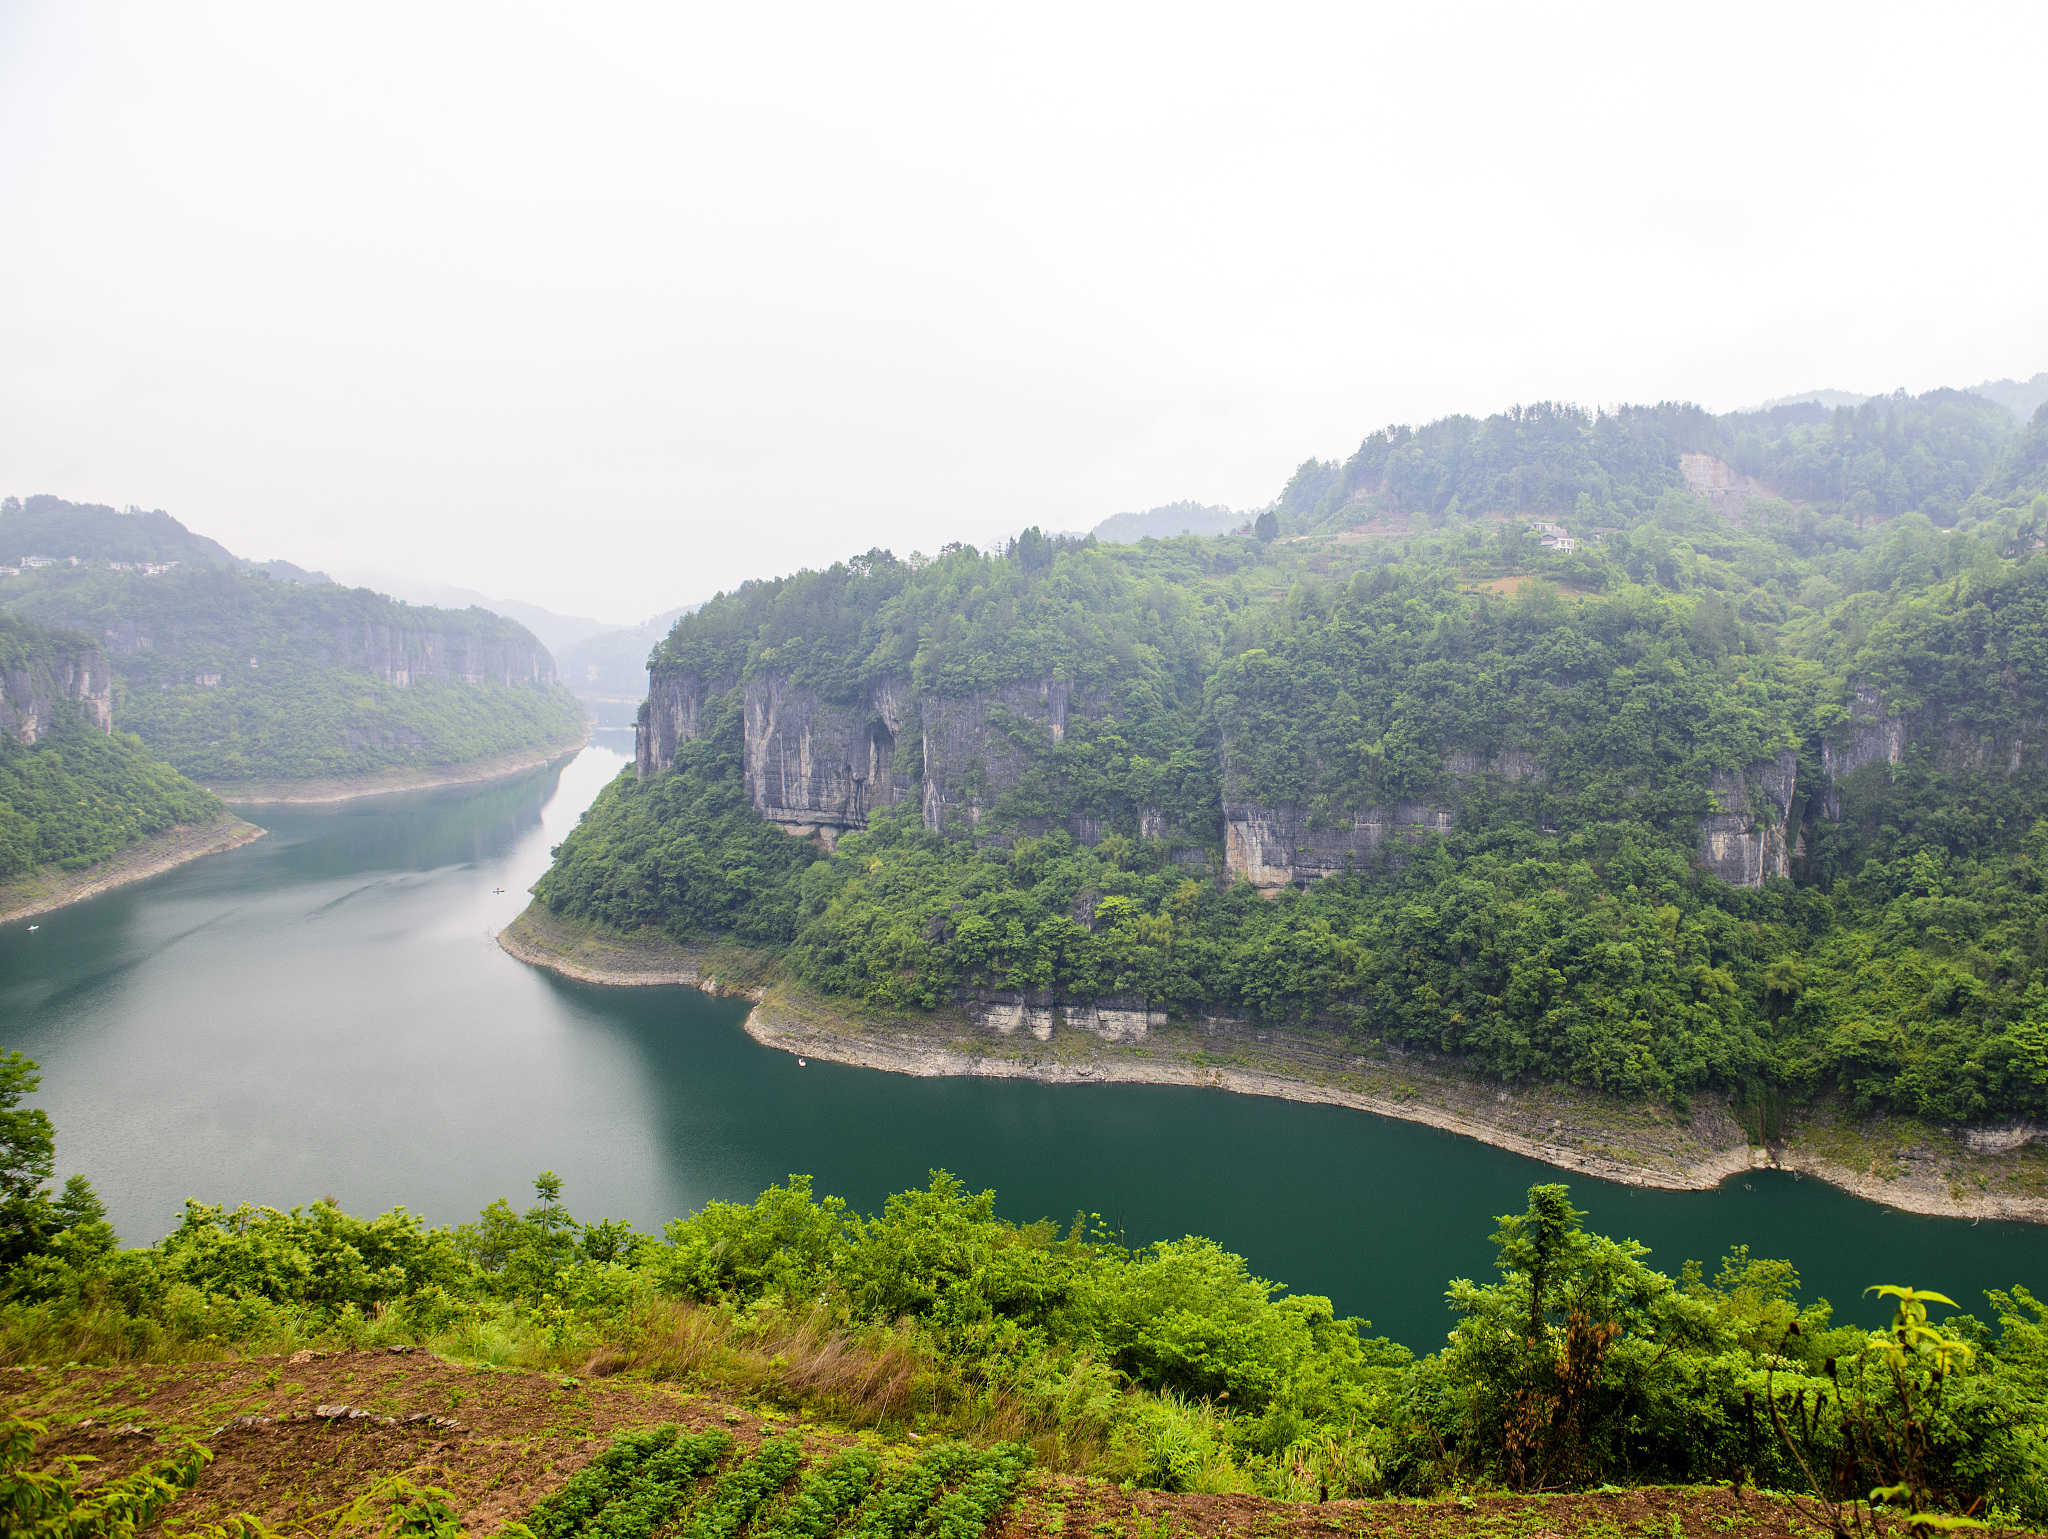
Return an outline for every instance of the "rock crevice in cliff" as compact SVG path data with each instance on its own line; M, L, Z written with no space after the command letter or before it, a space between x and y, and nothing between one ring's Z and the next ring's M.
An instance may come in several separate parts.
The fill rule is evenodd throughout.
M0 670L0 730L27 746L47 738L62 713L74 712L90 726L105 734L112 731L112 670L104 652L80 638L80 644L50 657L38 658L23 665Z
M1109 699L1052 678L966 694L913 693L907 680L884 679L850 702L833 702L771 668L744 679L655 672L637 721L636 769L642 780L672 767L679 746L702 735L709 703L734 690L742 691L744 783L756 812L791 833L830 845L885 806L915 805L926 829L995 842L1064 828L1078 843L1096 844L1109 832L1102 819L1079 814L989 820L1000 796L1018 786L1032 758L1031 744L1061 742L1073 717L1114 715ZM1224 793L1216 810L1223 881L1243 879L1268 895L1404 856L1429 838L1451 832L1462 799L1486 786L1545 786L1552 775L1540 756L1526 745L1449 751L1439 796L1333 809L1261 802L1238 783L1227 741L1218 748ZM1870 764L1899 764L1913 723L1892 713L1875 687L1859 686L1851 693L1848 724L1822 741L1822 786L1800 786L1797 750L1788 746L1771 759L1710 776L1711 809L1700 820L1697 859L1731 885L1754 887L1791 874L1803 794L1825 817L1840 818L1840 779ZM1941 757L1951 768L2019 768L2031 739L2048 740L2048 726L1996 741L1949 726ZM1143 808L1138 819L1141 837L1171 834L1157 809ZM1207 868L1208 855L1192 848L1178 853L1183 865Z

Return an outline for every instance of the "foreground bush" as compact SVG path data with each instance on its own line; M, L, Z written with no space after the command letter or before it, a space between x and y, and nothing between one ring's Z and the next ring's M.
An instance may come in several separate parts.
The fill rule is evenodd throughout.
M116 1362L413 1342L468 1361L686 1380L868 1426L914 1428L1028 1450L1041 1464L1175 1490L1248 1490L1287 1498L1421 1494L1482 1484L1534 1490L1629 1482L1744 1482L1797 1491L1882 1485L1883 1452L1835 1416L1788 1443L1775 1429L1786 1408L1840 1403L1848 1366L1885 1349L1883 1336L1833 1323L1826 1301L1799 1305L1793 1268L1735 1251L1711 1278L1691 1263L1676 1278L1652 1268L1642 1245L1587 1233L1561 1184L1533 1187L1526 1212L1499 1221L1496 1278L1449 1284L1456 1323L1445 1348L1420 1361L1316 1296L1285 1294L1213 1242L1194 1237L1128 1250L1093 1220L1017 1225L996 1217L993 1199L938 1171L926 1188L892 1195L880 1216L853 1215L798 1176L747 1204L711 1203L654 1237L572 1217L551 1174L524 1213L495 1202L472 1224L438 1230L401 1211L361 1220L322 1202L294 1211L190 1205L180 1228L154 1247L120 1250L99 1217L30 1228L0 1282L0 1362ZM1856 1380L1871 1418L1916 1428L1914 1489L1944 1506L2048 1519L2048 1308L2020 1287L1988 1295L1997 1328L1955 1313L1937 1387L1873 1372ZM968 1479L965 1444L882 1480L857 1461L813 1473L769 1523L776 1533L813 1538L858 1505L858 1533L965 1480L943 1511L948 1530L966 1524L1016 1472L1008 1463ZM618 1514L673 1512L675 1494L719 1453L666 1432L621 1445L562 1492L564 1535L643 1484ZM693 1539L730 1539L796 1471L793 1445L728 1474L689 1525ZM37 1187L21 1210L56 1213L56 1200ZM72 1211L97 1210L89 1190L66 1189ZM538 1514L539 1539L562 1526Z

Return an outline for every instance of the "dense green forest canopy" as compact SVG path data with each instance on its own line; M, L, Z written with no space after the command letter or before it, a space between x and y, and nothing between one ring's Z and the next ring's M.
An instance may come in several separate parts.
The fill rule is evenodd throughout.
M580 733L581 710L567 690L551 682L488 682L489 675L552 678L552 662L524 626L480 609L453 611L411 606L365 589L291 583L227 566L184 568L156 574L63 566L27 572L0 585L0 610L77 628L105 643L116 670L115 720L184 773L219 782L369 775L405 766L449 764L571 741ZM482 660L487 681L464 683L458 676L469 658Z
M1120 546L1027 533L1003 551L864 557L726 593L678 623L652 660L710 689L701 732L667 774L606 789L535 891L553 911L616 926L728 932L774 948L811 984L887 1007L935 1007L967 990L1034 988L1313 1022L1358 1038L1448 1051L1501 1078L1547 1078L1672 1101L1711 1088L1747 1099L1823 1096L1949 1121L2048 1112L2048 788L2038 743L2048 732L2048 490L2041 467L2048 411L2023 428L1994 402L1944 390L1837 410L1790 406L1731 420L1681 406L1587 413L1553 405L1372 435L1349 466L1304 466L1327 530L1275 540L1185 537ZM854 706L885 679L909 683L897 768L914 775L918 702L1059 677L1087 701L1057 743L1020 721L1011 738L1024 766L971 840L928 831L914 806L884 809L829 853L779 833L748 811L738 682L765 672ZM1348 828L1361 807L1442 807L1450 830L1270 900L1222 880L1229 800L1298 809L1309 827ZM1771 763L1796 764L1798 795L1782 815L1790 877L1732 889L1700 866L1701 820ZM1829 497L1707 499L1687 487L1682 454L1740 457L1758 475L1835 477ZM1856 731L1859 689L1905 726L1898 759L1833 776L1827 755ZM1575 533L1569 548L1499 509L1519 499ZM1080 816L1108 833L1090 846L1066 832Z
M50 495L34 495L24 501L9 497L0 502L0 564L11 564L29 555L60 559L76 556L102 562L111 561L236 566L245 564L217 542L195 533L164 510L118 510L106 505L73 503Z
M222 814L220 802L157 759L130 733L103 734L83 720L70 701L59 701L34 744L0 731L0 880L19 876L47 863L78 871L172 825L210 822ZM24 680L91 646L89 639L0 615L0 674Z
M1809 403L1718 416L1679 402L1596 411L1546 401L1481 418L1454 415L1417 428L1397 425L1369 434L1347 462L1306 462L1283 492L1279 504L1286 533L1336 526L1363 501L1444 521L1484 512L1573 517L1581 530L1628 527L1646 517L1663 493L1686 486L1682 455L1709 455L1822 520L1832 515L1860 521L1914 511L1943 527L1996 512L1999 494L2048 489L2036 479L1993 475L2021 424L2005 406L1969 392L1941 389L1910 397L1904 392L1832 409Z

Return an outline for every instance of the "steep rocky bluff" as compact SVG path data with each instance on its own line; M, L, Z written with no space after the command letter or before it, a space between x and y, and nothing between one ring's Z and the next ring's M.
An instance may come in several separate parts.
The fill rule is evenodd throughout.
M99 630L108 651L125 662L150 660L152 681L162 686L184 683L217 688L221 679L217 654L223 647L250 651L249 668L262 666L261 650L281 644L317 667L361 668L400 688L427 679L468 685L529 683L544 686L556 683L556 668L550 653L521 628L507 623L514 635L450 634L427 617L415 624L367 622L338 616L324 624L306 618L280 632L259 635L245 627L223 627L213 623L124 617L105 621Z
M911 713L907 681L882 681L851 706L834 704L769 669L744 682L744 779L751 803L762 816L793 833L831 844L841 833L864 826L869 813L879 807L915 800L928 828L959 831L976 828L1002 791L1016 784L1023 760L1010 735L1021 725L1060 740L1072 708L1100 714L1105 703L1081 697L1064 681L1049 680L954 698L927 694ZM652 674L635 733L637 772L642 779L671 767L677 745L697 738L706 701L739 686L730 676L706 682L692 674ZM1090 843L1102 833L1083 818L1073 832Z
M1102 715L1111 707L1055 678L957 697L926 694L912 706L906 681L884 681L853 704L834 704L770 669L745 680L655 672L635 734L637 775L643 780L672 766L677 746L699 736L707 702L737 687L744 690L744 785L757 813L793 834L831 844L844 832L861 828L874 808L916 803L926 828L963 833L977 829L1003 792L1017 785L1024 764L1015 734L1032 730L1058 742L1072 714ZM1347 809L1337 818L1314 818L1302 807L1266 805L1243 795L1223 745L1222 874L1269 893L1314 882L1451 829L1455 804L1405 800ZM1798 757L1790 748L1773 760L1712 777L1716 810L1700 822L1700 862L1732 885L1753 887L1791 872ZM1859 690L1840 738L1824 745L1828 779L1819 803L1829 816L1840 816L1836 780L1871 762L1897 762L1909 723L1888 715L1876 691ZM1446 763L1447 782L1457 788L1483 779L1542 780L1546 767L1528 751L1510 749L1485 758L1459 750ZM1106 832L1094 818L1074 817L1066 825L1077 841L1093 844ZM1140 813L1140 834L1157 837L1168 832L1157 812ZM1036 824L1014 831L1044 833Z
M413 606L365 589L275 580L262 573L215 566L150 572L65 562L0 581L0 610L33 622L79 631L100 643L112 670L119 724L184 774L217 787L380 776L565 748L582 735L582 709L559 682L551 654L523 625L484 610Z
M47 738L60 712L75 711L87 724L106 734L112 731L112 670L104 653L81 636L75 644L13 658L0 671L0 731L28 746Z

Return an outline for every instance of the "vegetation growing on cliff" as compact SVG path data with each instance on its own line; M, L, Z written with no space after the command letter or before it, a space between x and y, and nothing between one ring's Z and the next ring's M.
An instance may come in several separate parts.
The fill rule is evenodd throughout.
M31 744L12 733L0 732L0 879L19 876L45 863L78 871L172 825L209 822L221 815L221 802L149 753L135 736L126 733L104 734L82 720L73 701L61 698ZM0 616L0 674L29 686L38 674L93 648L86 638Z
M366 590L289 583L222 565L152 575L66 565L25 574L0 587L0 605L15 614L79 629L104 642L117 671L116 721L185 774L223 783L369 775L401 767L458 763L571 741L580 730L582 711L565 687L532 678L552 679L545 652L522 625L481 610L451 611L410 606ZM482 681L461 682L472 657Z
M1855 1105L1948 1121L2048 1112L2047 774L2037 742L2048 719L2047 503L2016 470L2034 436L1989 402L1943 392L1833 414L1797 407L1737 420L1666 407L1590 417L1549 407L1367 439L1368 491L1346 508L1355 539L1158 539L1127 547L1027 535L998 555L959 548L903 562L885 552L725 594L678 624L653 661L702 680L716 724L671 774L606 790L535 891L553 912L622 929L730 930L783 946L789 967L813 985L891 1007L934 1006L963 988L1139 995L1177 1012L1222 1009L1451 1052L1502 1078L1552 1078L1667 1101L1710 1087L1747 1099L1845 1094ZM847 704L894 680L907 698L897 770L917 774L915 722L926 705L1054 677L1073 689L1063 737L987 708L1018 768L985 791L972 837L927 832L915 807L883 808L833 850L784 854L744 803L736 684L763 673ZM1453 820L1441 837L1397 834L1313 887L1267 900L1219 883L1230 802L1299 809L1302 828L1349 830L1363 808ZM1873 506L1752 500L1733 517L1683 491L1678 454L1743 446L1765 470L1815 455L1891 487ZM1700 865L1702 820L1734 804L1786 855L1790 878L1732 889ZM1521 487L1574 510L1575 549L1545 548L1523 521L1467 517ZM1899 751L1849 772L1827 754L1873 727L1869 700L1899 723ZM1334 496L1358 477L1332 465L1303 467L1283 504ZM1774 805L1754 777L1796 764L1796 798ZM1884 519L1901 495L1926 509Z

